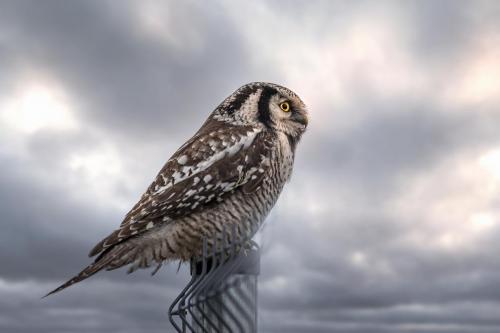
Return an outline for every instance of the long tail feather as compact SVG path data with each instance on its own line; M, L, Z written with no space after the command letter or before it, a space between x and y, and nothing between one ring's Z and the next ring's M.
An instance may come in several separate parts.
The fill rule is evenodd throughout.
M129 249L123 247L121 248L114 248L109 252L97 258L95 262L91 264L84 269L78 274L60 286L50 292L46 295L41 298L43 298L56 293L73 285L83 280L84 280L98 272L104 268L119 256Z

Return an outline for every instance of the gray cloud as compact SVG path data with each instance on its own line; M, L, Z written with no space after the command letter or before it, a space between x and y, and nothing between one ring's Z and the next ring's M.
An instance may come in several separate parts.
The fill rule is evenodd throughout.
M317 2L294 1L286 5L257 3L251 15L254 26L244 25L229 2L218 2L209 7L196 2L154 3L151 26L142 26L139 4L132 2L1 2L0 6L0 128L5 129L0 135L0 208L3 226L0 236L0 330L8 332L168 332L166 308L188 278L187 268L168 267L152 278L147 271L126 275L123 270L103 273L61 294L44 300L38 298L88 263L87 251L116 225L169 155L198 128L208 113L226 96L243 83L262 79L299 83L292 73L303 73L305 84L289 88L307 92L312 74L306 53L327 48L322 44L328 35L341 42L338 32L352 31L376 16L400 28L394 48L405 55L413 72L428 76L426 89L383 94L369 73L372 63L355 58L352 70L331 74L332 79L340 75L347 104L333 94L312 99L311 126L298 150L295 175L262 232L263 255L260 282L260 324L262 332L497 332L500 328L500 272L497 217L500 207L494 195L481 194L454 174L473 158L499 146L498 98L490 97L479 102L463 102L459 93L446 103L441 93L461 79L484 31L498 38L498 4L491 2L382 2ZM36 72L49 76L67 92L78 127L72 130L44 128L32 133L16 132L2 125L2 102L16 86L38 79ZM460 195L455 209L494 211L494 224L483 233L466 228L468 216L451 211L427 221L429 213ZM460 231L464 246L450 249L435 245L436 234ZM281 16L283 24L295 21L294 34L283 36L273 28ZM74 167L72 157L91 160L94 155L111 159ZM439 181L413 197L421 179ZM404 215L401 202L426 209ZM353 126L337 127L337 121L352 120ZM283 53L283 41L294 43ZM461 186L447 190L447 182ZM383 54L396 62L396 56Z
M187 52L173 45L164 45L153 39L144 38L138 31L135 12L115 2L81 2L68 6L56 1L50 1L41 6L35 6L29 2L13 2L2 7L2 20L8 28L9 40L16 40L8 50L16 56L24 57L26 62L50 71L60 78L85 111L81 116L96 125L119 132L135 133L137 139L165 133L177 134L179 130L192 131L193 127L186 127L191 121L199 123L220 101L220 95L228 94L240 84L239 78L247 76L250 69L246 60L245 51L232 24L221 14L217 6L206 8L196 5L170 3L167 7L168 19L174 19L173 33L180 34L187 28L194 29L203 43L193 52ZM200 77L211 78L211 84L207 85ZM179 116L187 120L183 124L178 122ZM180 20L184 16L189 16L189 20Z

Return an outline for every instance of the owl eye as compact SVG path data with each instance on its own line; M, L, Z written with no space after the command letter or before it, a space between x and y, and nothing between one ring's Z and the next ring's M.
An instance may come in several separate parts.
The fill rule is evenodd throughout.
M281 109L281 110L285 112L289 112L290 110L290 106L288 102L283 102L279 105Z

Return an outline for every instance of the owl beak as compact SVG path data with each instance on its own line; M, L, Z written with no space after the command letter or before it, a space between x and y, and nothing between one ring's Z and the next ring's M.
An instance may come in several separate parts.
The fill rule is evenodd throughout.
M304 113L300 113L298 112L293 115L294 122L295 121L305 126L309 125L308 124L308 119L306 114Z

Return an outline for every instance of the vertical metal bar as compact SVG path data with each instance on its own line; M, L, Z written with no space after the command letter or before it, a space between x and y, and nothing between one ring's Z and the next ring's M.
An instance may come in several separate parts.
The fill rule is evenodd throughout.
M260 257L257 244L249 239L245 239L237 233L236 226L233 225L229 233L225 227L220 234L216 234L211 240L211 247L208 251L208 240L204 238L201 258L193 258L191 262L191 272L192 278L169 308L169 320L177 332L211 333L216 332L237 332L252 333L257 332L257 277L259 273ZM181 326L177 325L180 319Z

